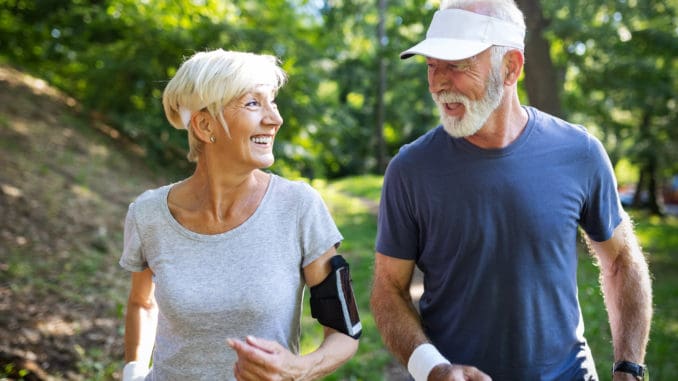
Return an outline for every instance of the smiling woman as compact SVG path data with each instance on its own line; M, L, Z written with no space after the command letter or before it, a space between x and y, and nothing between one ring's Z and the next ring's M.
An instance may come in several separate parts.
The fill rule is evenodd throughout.
M131 272L131 286L126 315L124 380L233 379L241 380L319 378L328 374L348 360L357 350L358 340L334 328L324 326L324 341L317 350L303 356L299 356L300 314L304 286L317 286L330 276L332 259L343 238L318 193L306 183L290 181L263 171L274 163L273 146L276 135L283 122L274 99L287 77L273 56L217 50L196 54L183 63L164 91L163 104L167 118L174 127L188 130L190 151L187 159L196 163L194 174L182 181L144 192L129 207L125 225L124 250L119 264ZM153 367L149 369L151 353Z
M196 115L205 112L220 123L228 136L230 133L228 124L224 118L224 106L257 108L265 105L255 95L273 100L277 91L286 81L286 74L277 64L277 60L274 56L252 54L252 53L216 50L209 52L199 52L184 63L167 86L163 95L163 106L169 122L177 129L186 129L189 134L189 161L196 161L203 142L194 135L200 125L194 122Z

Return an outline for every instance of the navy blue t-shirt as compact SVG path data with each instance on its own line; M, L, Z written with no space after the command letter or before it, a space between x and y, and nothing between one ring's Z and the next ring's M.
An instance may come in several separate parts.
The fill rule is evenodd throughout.
M425 332L444 356L453 363L473 365L498 380L588 380L596 377L595 367L583 334L584 328L577 296L577 233L579 225L594 241L608 240L621 220L621 209L612 168L602 144L580 126L576 126L526 106L529 117L527 126L516 141L502 149L481 149L464 139L452 138L439 126L403 148L390 163L385 176L378 221L377 252L393 257L414 260L424 274L424 292L419 303Z

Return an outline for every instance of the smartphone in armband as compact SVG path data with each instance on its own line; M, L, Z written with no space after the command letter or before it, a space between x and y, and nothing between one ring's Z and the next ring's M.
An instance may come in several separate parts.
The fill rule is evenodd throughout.
M350 274L348 263L340 256L336 256L331 259L331 264L336 277L338 296L340 302L346 328L348 335L356 338L361 334L362 328L356 303L352 287L352 280Z

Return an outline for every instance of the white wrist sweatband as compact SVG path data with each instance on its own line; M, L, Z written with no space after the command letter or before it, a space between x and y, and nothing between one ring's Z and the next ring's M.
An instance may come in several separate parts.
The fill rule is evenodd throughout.
M428 376L433 368L440 364L451 364L432 344L426 343L418 346L412 353L409 358L407 366L408 371L413 377L415 381L427 381Z
M143 381L149 372L149 367L142 364L136 361L133 361L126 364L123 369L122 381Z

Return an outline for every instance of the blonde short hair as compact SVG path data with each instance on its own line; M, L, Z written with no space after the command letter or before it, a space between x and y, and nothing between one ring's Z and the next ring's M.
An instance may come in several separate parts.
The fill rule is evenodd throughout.
M189 161L196 162L202 147L202 142L196 139L190 127L190 119L186 122L186 116L202 110L208 111L222 126L229 133L228 127L224 119L223 112L224 106L261 84L272 85L276 91L285 84L287 77L277 58L270 55L262 55L246 52L226 51L221 49L211 51L199 52L190 57L181 65L176 74L169 82L163 91L163 107L167 118L171 125L178 129L187 129L189 137L189 152L187 156Z

